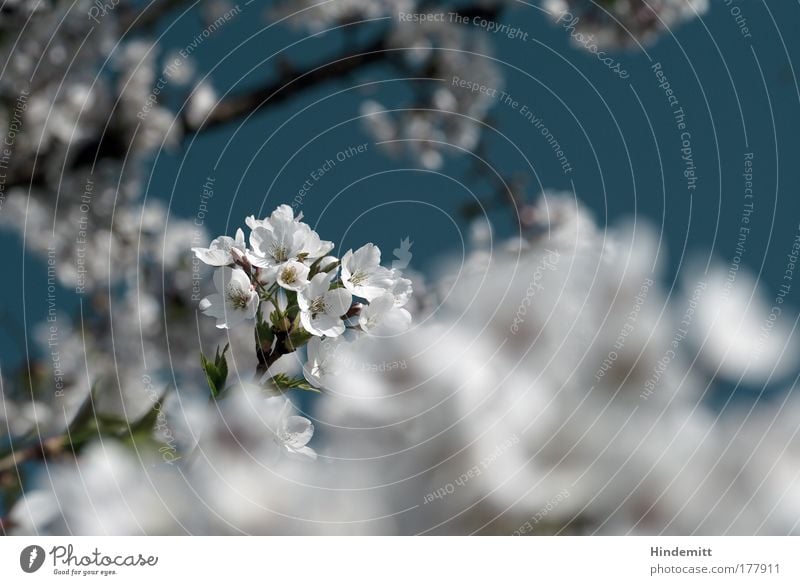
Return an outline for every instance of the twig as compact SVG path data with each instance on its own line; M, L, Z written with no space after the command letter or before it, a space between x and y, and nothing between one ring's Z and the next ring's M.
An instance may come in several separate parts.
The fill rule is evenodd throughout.
M13 451L0 459L0 475L18 468L20 464L36 459L43 459L63 452L65 446L69 445L69 439L67 435L59 435L42 440L17 451Z
M21 464L27 461L43 457L44 455L44 450L41 444L36 444L17 451L13 451L6 456L0 459L0 475L15 469Z
M192 126L184 116L183 121L184 130L188 134L210 129L217 126L254 113L268 105L274 105L284 101L307 89L313 88L326 82L349 74L385 59L391 54L387 31L383 30L378 36L363 47L354 51L347 44L345 52L336 57L327 59L302 71L284 67L279 79L252 90L225 98L219 101L203 123L197 127ZM469 6L453 11L468 19L478 16L490 20L496 20L502 12L504 6L498 5L485 7L476 2L476 6Z
M4 536L8 536L10 529L14 528L15 524L8 518L4 518L0 517L0 535Z
M266 106L282 102L307 89L315 87L329 81L352 73L371 64L379 62L386 57L387 44L384 36L374 41L361 52L353 54L348 54L312 67L303 72L298 72L292 69L286 69L277 80L254 90L231 96L218 102L199 128L192 126L184 116L183 120L185 132L189 134L209 129L256 112Z
M191 3L199 3L195 0L154 0L147 9L142 12L141 6L126 5L123 10L122 16L120 20L121 24L121 30L125 31L134 30L145 30L156 26L159 20L170 12L184 5Z
M274 348L268 353L263 350L259 343L256 348L258 363L256 370L256 378L259 380L266 374L271 366L279 359L290 352L285 349L285 344L288 339L286 332L277 332L275 338Z

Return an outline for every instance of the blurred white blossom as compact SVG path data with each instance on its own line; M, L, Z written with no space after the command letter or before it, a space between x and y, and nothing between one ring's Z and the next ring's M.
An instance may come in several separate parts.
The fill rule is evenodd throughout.
M796 359L800 348L795 332L796 312L786 305L782 295L777 295L770 301L764 288L747 269L738 266L734 269L716 261L706 270L699 258L684 270L684 283L686 303L696 305L697 324L690 339L697 349L699 359L712 374L736 382L744 381L759 384L781 380L791 373L796 373L798 365ZM702 283L702 291L695 288L698 282Z
M385 16L395 17L398 13L411 12L417 4L417 0L281 0L276 7L269 11L270 17L275 19L289 17L290 24L310 29L315 32L337 25L360 20L373 19Z
M361 113L368 129L378 142L392 154L406 153L427 169L437 169L443 166L445 155L474 150L478 145L487 115L503 85L502 77L492 57L492 51L486 39L477 32L450 23L425 21L421 23L398 22L389 37L389 46L400 51L401 57L408 67L421 71L438 80L427 82L416 91L417 100L413 103L385 106L375 100L368 100L361 105ZM472 91L472 87L488 87L486 92ZM468 87L453 81L466 80Z
M683 22L696 18L708 10L708 0L612 0L605 2L596 2L592 0L543 0L544 7L556 23L569 31L576 42L595 53L597 47L606 48L623 47L631 45L636 42L649 43L665 32L674 33L675 27Z

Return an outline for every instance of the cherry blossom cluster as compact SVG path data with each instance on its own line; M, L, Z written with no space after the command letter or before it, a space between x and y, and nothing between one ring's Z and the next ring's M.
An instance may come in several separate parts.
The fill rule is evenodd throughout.
M247 243L243 229L238 229L234 237L222 236L213 240L207 248L191 248L198 259L216 269L213 279L216 292L202 299L198 308L205 314L216 319L217 328L228 329L255 319L257 348L260 364L267 368L279 358L305 345L314 338L338 338L350 330L355 335L391 335L404 331L411 324L411 314L404 308L412 294L411 280L403 278L399 269L381 267L381 251L371 242L356 250L348 250L340 259L330 254L335 244L324 240L287 205L281 205L266 219L246 218L246 224L251 231ZM305 374L308 381L320 385L319 368L312 363Z
M544 0L543 7L557 23L571 31L576 31L586 38L586 43L574 34L572 39L594 53L597 47L606 48L630 47L638 42L650 43L679 24L697 18L708 10L708 0L652 0L648 2L641 0L611 0L604 2L594 2L590 0Z
M503 77L492 57L492 47L485 37L477 32L449 22L428 21L420 23L409 23L398 21L386 39L390 47L401 51L402 67L410 71L426 72L438 78L447 80L449 83L415 87L413 108L406 103L393 101L395 96L388 96L392 101L383 102L383 97L362 102L361 113L367 130L389 155L396 156L407 156L427 169L439 169L444 165L447 156L475 150L479 145L487 117L496 100L489 95L464 89L452 84L449 80L466 78L481 86L497 91L503 88Z

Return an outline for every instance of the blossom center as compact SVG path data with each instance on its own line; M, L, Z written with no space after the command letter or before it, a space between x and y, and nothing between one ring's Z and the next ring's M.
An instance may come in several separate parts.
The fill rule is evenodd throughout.
M279 262L285 262L288 258L288 251L286 247L281 245L273 245L271 249L271 254L275 260Z
M235 309L241 310L246 308L249 300L249 296L246 291L232 284L229 284L226 293L226 297L230 306Z
M287 444L292 444L296 443L300 435L300 433L288 431L286 428L280 428L277 434L278 438L282 443Z
M361 271L357 271L351 275L350 280L352 284L358 286L364 283L368 279L368 274Z
M290 266L283 269L282 274L282 278L285 283L289 284L293 284L297 282L297 271L294 267Z
M310 312L314 315L325 312L326 306L325 300L323 296L318 296L320 297L315 298L310 305Z

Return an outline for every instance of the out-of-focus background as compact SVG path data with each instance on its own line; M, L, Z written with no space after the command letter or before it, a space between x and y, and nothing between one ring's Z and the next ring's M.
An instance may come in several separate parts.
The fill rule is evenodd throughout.
M374 241L389 262L405 237L413 241L406 269L413 277L419 306L406 351L430 363L405 380L348 378L347 388L385 387L387 420L358 404L344 417L331 397L297 396L293 404L317 423L315 441L335 445L327 463L349 469L361 456L372 462L408 450L415 464L397 467L398 484L431 469L439 470L407 501L396 494L382 498L396 524L363 530L410 532L704 531L795 532L795 520L771 523L766 502L781 503L797 480L784 460L796 445L791 429L798 411L786 408L798 372L794 273L799 232L800 89L796 72L798 4L717 0L477 2L358 1L48 2L3 5L1 88L8 152L0 209L6 280L1 292L0 363L4 394L22 413L32 397L59 420L61 391L78 396L105 384L124 406L127 385L157 380L193 397L203 392L197 350L209 351L215 332L196 310L198 290L209 292L210 274L193 266L189 249L236 230L248 215L265 216L281 203L289 204L340 253ZM428 392L419 410L397 403L395 392L416 390L453 366L431 349L448 342L485 358L502 347L510 375L520 377L520 398L507 397L458 441L441 445L433 439L467 424L486 403L481 397L464 398L456 419L427 423L465 384L451 371L441 401ZM788 469L771 492L741 480L780 416L788 421L770 462ZM527 300L543 325L526 335L487 335L504 311L513 316L536 274L556 279ZM600 433L605 450L576 455L623 390L634 405L612 421L648 414L631 436ZM340 429L400 427L411 419L414 429L403 440L369 437L378 447L362 451ZM49 459L46 447L23 477L9 479L0 515L11 510L27 486L42 486L34 466ZM73 522L73 531L173 531L141 521L110 528ZM543 413L552 418L519 456L505 456ZM441 473L441 467L480 439L488 442L474 461ZM436 526L399 511L436 505L443 509ZM641 454L616 445L658 442L626 481L621 480ZM682 458L704 469L727 469L696 486ZM686 511L703 493L721 518ZM551 472L569 475L532 496L529 488ZM494 374L482 379L489 394L515 384ZM265 522L241 531L317 531ZM600 464L608 474L596 479L603 498L581 483ZM677 454L672 440L681 435L706 447ZM727 461L746 431L753 437L741 461ZM541 268L552 251L559 251L561 269ZM592 405L596 385L607 385L608 400ZM551 388L525 403L529 384ZM367 478L339 490L376 489ZM567 445L566 455L547 452L553 439ZM647 502L650 481L667 495ZM446 488L475 466L481 470L452 489ZM571 383L578 397L557 403ZM179 524L181 532L222 531ZM669 491L672 480L687 482L682 491ZM477 505L497 497L490 512ZM313 520L330 515L314 508Z

